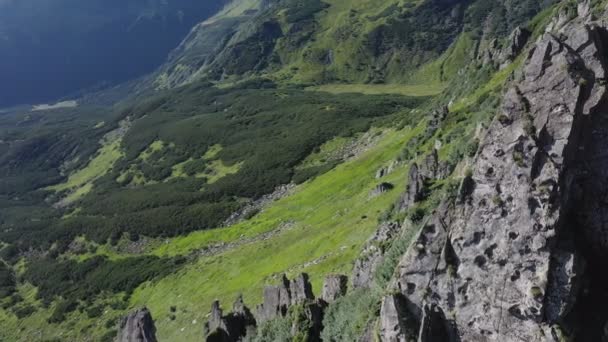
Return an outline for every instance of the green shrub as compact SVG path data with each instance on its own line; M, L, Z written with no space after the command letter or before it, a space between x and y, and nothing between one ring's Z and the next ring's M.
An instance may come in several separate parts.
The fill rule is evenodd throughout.
M513 150L513 159L518 166L520 167L524 167L525 165L524 155L523 152L515 150L514 152Z
M417 206L410 211L409 216L410 220L415 223L419 223L423 220L427 213L425 208L421 206Z
M78 302L73 299L65 299L67 300L62 300L58 302L53 311L51 315L47 320L49 324L55 324L60 323L64 321L66 317L66 315L75 310L78 306Z
M4 262L0 261L0 299L7 297L14 293L16 284L15 276L11 268L7 265Z
M103 292L119 293L124 291L128 295L143 282L166 275L176 270L184 260L180 258L160 258L151 256L135 257L113 261L101 256L97 256L82 262L77 262L72 260L64 261L45 259L35 259L30 262L26 271L23 276L25 280L38 287L38 297L47 302L53 301L56 297L71 298L72 301L62 301L55 310L52 321L61 321L67 308L72 309L73 301L77 300L91 301L97 295Z
M28 304L27 305L21 306L13 309L13 313L18 317L16 318L22 319L36 312L37 308L33 306Z
M373 290L364 289L354 291L330 304L326 310L323 322L324 329L321 335L323 341L329 342L356 341L361 337L366 327L379 315L381 295Z
M254 342L265 342L269 341L280 342L292 342L291 327L291 320L287 317L280 317L265 322L258 326L256 339L255 337Z
M110 330L105 333L105 334L101 336L100 341L101 342L114 342L118 333L117 330Z
M477 150L479 149L479 145L480 143L479 139L475 138L468 144L466 150L466 154L467 156L472 158L473 157L477 154Z
M104 306L100 305L96 305L94 306L89 307L86 309L86 313L89 318L94 318L99 317L103 314L104 308Z

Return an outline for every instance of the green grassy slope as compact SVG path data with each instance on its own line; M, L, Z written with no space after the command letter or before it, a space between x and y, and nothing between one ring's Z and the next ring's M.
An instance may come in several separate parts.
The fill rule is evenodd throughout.
M145 305L151 309L156 319L159 339L170 341L179 340L202 341L201 326L212 299L219 298L227 307L242 292L251 306L260 302L263 285L274 282L279 274L285 272L290 275L302 272L310 272L315 289L318 294L323 275L332 272L349 273L362 244L376 227L378 218L400 193L393 191L372 199L369 195L379 181L375 179L375 170L396 159L403 147L420 129L406 128L402 130L377 130L375 145L362 155L307 183L300 185L293 194L276 202L255 217L226 229L192 233L188 236L176 238L153 249L149 253L163 256L188 255L212 244L247 241L238 247L213 256L201 257L176 273L161 280L146 283L135 290L130 302L133 307ZM116 318L118 311L106 305L118 297L108 296L97 301L106 304L100 317L87 318L86 313L73 312L62 324L45 324L46 320L53 312L53 305L48 309L41 308L30 316L20 319L0 309L4 329L0 336L8 340L23 341L35 338L38 333L48 337L80 339L86 336L99 336L109 330L105 323ZM41 305L35 297L36 290L24 284L21 288L25 301L20 306ZM400 188L404 185L406 168L402 166L385 179ZM256 241L255 237L276 229L280 226L287 227L263 241ZM177 306L174 320L170 319L170 306Z
M378 144L355 160L346 163L306 184L301 185L293 195L275 202L267 209L250 220L216 232L202 232L176 239L153 252L161 254L179 254L197 250L215 242L229 242L257 235L287 225L289 226L267 240L251 242L215 256L202 257L173 276L159 281L144 285L135 291L131 303L135 306L146 305L151 309L157 320L158 336L164 340L187 340L192 341L201 339L200 325L192 324L193 320L203 322L211 301L218 298L228 308L239 293L243 294L247 303L252 307L261 302L263 285L275 282L280 274L284 272L291 276L301 272L311 273L315 292L319 293L323 275L334 272L349 273L363 243L375 229L378 218L387 207L397 199L398 191L390 192L380 197L370 198L369 193L379 182L375 177L375 171L396 158L403 147L416 131L409 128L401 131L388 130L383 132ZM405 167L400 167L384 180L395 184L397 188L403 187L405 179ZM177 306L176 320L169 319L171 306Z

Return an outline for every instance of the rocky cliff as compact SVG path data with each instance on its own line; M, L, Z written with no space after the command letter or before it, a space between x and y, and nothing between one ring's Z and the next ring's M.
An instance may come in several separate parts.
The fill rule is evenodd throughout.
M156 342L156 329L151 314L147 308L142 308L131 313L122 319L119 325L119 332L116 341L119 342Z
M391 285L395 293L385 298L381 312L382 339L388 341L404 341L411 330L419 330L419 341L559 341L567 335L586 341L601 341L607 310L587 299L592 292L600 299L606 283L598 262L607 253L605 216L606 162L605 148L608 137L606 90L606 21L592 18L589 2L580 4L575 19L561 13L532 46L521 72L505 94L497 116L488 129L458 199L443 202L422 229L412 247L402 258ZM406 317L415 317L418 323L408 327Z

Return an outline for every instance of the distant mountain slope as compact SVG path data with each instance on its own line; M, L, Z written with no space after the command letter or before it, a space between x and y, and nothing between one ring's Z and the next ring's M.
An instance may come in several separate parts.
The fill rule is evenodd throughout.
M126 0L56 0L52 1L38 0L0 1L0 107L18 104L48 101L89 88L126 81L152 71L160 65L194 25L217 12L228 1L222 0L197 1L193 0L156 0L148 1Z
M215 19L196 26L155 77L155 88L170 88L200 79L208 79L220 82L232 82L258 75L263 75L283 84L313 85L337 83L366 83L371 84L403 82L414 83L445 82L468 61L460 60L451 69L445 70L438 63L421 75L419 68L436 59L455 44L463 31L469 34L467 52L474 55L496 38L504 38L516 27L524 23L541 10L552 4L555 0L475 0L431 1L409 0L240 0L233 11L219 14Z

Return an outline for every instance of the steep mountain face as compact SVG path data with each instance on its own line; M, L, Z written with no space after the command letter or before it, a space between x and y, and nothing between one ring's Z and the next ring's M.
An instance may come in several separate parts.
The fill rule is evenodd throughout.
M497 116L482 139L479 152L456 200L444 202L425 224L420 234L397 268L392 287L398 294L383 303L383 326L397 328L381 332L387 340L402 340L411 326L405 326L404 316L412 315L420 321L420 341L559 341L567 335L582 341L599 341L605 338L603 327L607 319L605 310L588 299L592 296L603 299L606 284L597 263L606 253L602 195L605 191L604 160L606 100L605 76L608 53L603 44L607 30L604 22L593 20L588 3L579 5L577 18L569 20L564 13L553 21L531 49L520 76L509 87ZM401 304L389 307L395 300Z
M30 104L53 100L63 96L85 93L84 89L117 84L143 75L152 71L165 61L168 53L176 47L193 25L213 15L226 3L222 0L202 1L183 0L171 1L77 1L70 0L50 1L31 0L18 1L11 0L0 3L0 76L0 107L21 104Z

